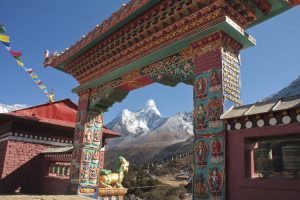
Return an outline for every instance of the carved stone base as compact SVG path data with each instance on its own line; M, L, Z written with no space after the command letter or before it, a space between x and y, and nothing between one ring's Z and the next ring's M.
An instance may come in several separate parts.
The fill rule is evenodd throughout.
M127 193L127 189L123 188L99 188L98 195L98 200L123 200L123 196Z

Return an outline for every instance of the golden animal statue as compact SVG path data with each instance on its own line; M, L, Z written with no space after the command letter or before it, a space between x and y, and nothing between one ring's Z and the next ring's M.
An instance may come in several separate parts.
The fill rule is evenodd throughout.
M116 173L112 173L111 170L102 169L99 171L98 186L101 188L123 188L122 183L124 177L124 173L127 173L129 169L129 163L123 156L119 156L116 161Z

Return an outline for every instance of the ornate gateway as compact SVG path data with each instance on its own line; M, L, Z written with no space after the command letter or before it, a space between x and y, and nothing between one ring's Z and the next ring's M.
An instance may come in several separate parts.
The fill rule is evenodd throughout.
M298 4L298 0L289 1L283 0L274 1L260 0L215 0L211 1L203 0L132 0L72 46L63 52L54 54L45 58L45 65L57 68L73 76L81 85L73 90L80 96L79 105L78 120L75 133L75 146L71 172L72 176L71 183L74 190L80 192L82 188L98 189L99 179L97 175L101 165L95 165L97 154L102 146L101 140L103 121L103 113L116 102L121 102L127 95L131 91L156 82L175 87L180 81L194 86L194 132L195 136L194 153L194 199L225 199L225 176L226 141L224 122L220 120L220 116L223 112L225 101L229 101L233 104L240 104L240 79L239 74L240 60L239 51L255 45L255 40L243 30L257 24Z

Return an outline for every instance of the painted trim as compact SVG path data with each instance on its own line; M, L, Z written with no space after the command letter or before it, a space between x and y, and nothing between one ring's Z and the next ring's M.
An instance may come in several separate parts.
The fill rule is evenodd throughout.
M162 59L177 53L183 50L188 47L191 43L207 36L215 32L219 31L223 31L230 36L236 39L239 43L243 44L243 48L245 49L250 47L255 46L255 39L248 34L228 17L225 17L223 21L217 24L214 22L210 23L209 28L203 31L204 27L194 31L196 33L183 39L182 40L161 49L133 62L103 76L97 79L84 84L77 87L71 91L75 93L78 93L87 89L96 87L119 77L129 72L143 67L158 61Z
M12 140L26 142L32 143L45 144L57 146L68 146L72 145L71 141L61 142L49 141L48 139L54 140L51 138L46 138L47 140L32 138L30 138L31 134L28 139L28 137L16 136L15 132L14 134L10 133L7 137L4 137L0 139L0 142L5 141ZM38 136L36 137L40 137L42 136ZM35 137L34 135L33 137ZM43 138L45 138L44 136ZM56 138L55 140L57 140Z
M83 48L79 50L79 51L59 65L55 68L66 73L63 68L66 65L76 58L84 53L90 49L96 44L113 34L116 31L132 20L136 18L139 15L143 13L153 6L161 2L163 0L151 0L151 1L142 7L137 10L122 21L118 23L107 31L107 32L101 35Z

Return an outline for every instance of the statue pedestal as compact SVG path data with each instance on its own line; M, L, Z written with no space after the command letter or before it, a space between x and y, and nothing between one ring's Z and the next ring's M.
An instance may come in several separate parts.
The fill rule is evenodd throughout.
M98 200L123 200L123 196L127 193L127 189L125 188L99 188L98 193Z

